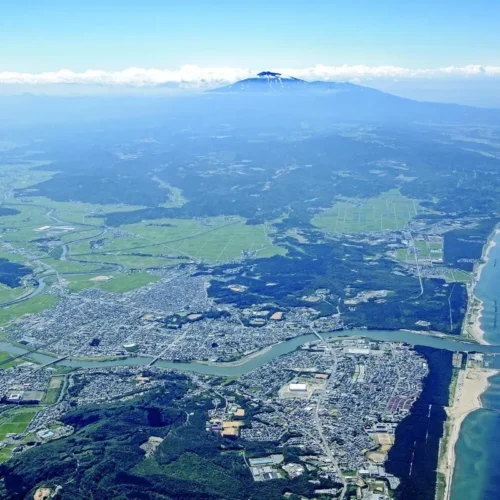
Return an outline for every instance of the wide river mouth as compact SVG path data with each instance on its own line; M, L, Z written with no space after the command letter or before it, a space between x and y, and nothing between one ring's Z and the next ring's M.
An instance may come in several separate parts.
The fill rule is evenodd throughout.
M255 355L242 360L238 363L218 364L209 364L198 362L179 363L160 360L156 362L154 366L194 372L199 374L230 377L238 377L258 368L278 357L291 352L307 342L317 341L318 337L313 334L307 334L290 339L272 346ZM427 346L450 351L471 351L489 354L500 354L500 345L482 345L448 337L441 337L400 330L380 330L352 329L335 331L321 334L323 338L334 339L361 337L379 341L403 342L413 345ZM148 366L153 358L137 356L120 359L97 361L99 360L75 360L68 358L59 361L58 365L76 368L99 368L121 366ZM54 362L55 358L42 353L32 352L6 342L0 342L0 350L15 355L27 354L28 357L42 364Z

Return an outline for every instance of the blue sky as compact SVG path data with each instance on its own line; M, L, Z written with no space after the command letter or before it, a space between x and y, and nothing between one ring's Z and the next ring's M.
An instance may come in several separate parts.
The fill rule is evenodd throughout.
M439 0L328 0L246 1L230 0L162 0L99 0L3 0L0 9L0 71L37 72L66 68L76 71L88 69L119 70L130 66L172 68L185 64L196 64L201 66L274 67L303 67L316 64L335 65L345 64L394 65L412 68L429 68L453 65L481 64L500 65L500 38L498 26L500 17L500 0L455 1Z
M418 99L450 100L472 104L500 106L500 0L174 0L0 0L0 94L27 92L78 93L147 90L176 86L200 88L237 80L264 69L283 71L300 78L356 82Z

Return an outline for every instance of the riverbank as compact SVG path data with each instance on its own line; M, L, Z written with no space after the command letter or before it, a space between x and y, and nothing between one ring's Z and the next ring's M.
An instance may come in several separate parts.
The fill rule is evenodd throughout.
M192 361L198 364L208 365L209 366L228 367L232 367L239 366L243 365L252 359L260 356L270 351L273 347L278 345L283 342L278 342L253 352L242 357L234 361L222 362L200 361L198 360Z
M482 407L481 395L486 391L489 385L489 378L499 373L500 370L477 368L468 368L459 371L454 397L452 405L447 410L447 420L445 430L445 435L442 441L443 448L438 468L438 472L445 477L444 495L437 500L450 500L451 488L455 463L455 449L462 424L467 415L476 410Z
M480 279L485 267L489 261L489 256L491 251L496 245L496 236L500 233L500 229L496 228L491 234L483 248L483 250L480 263L474 273L473 283L470 287L469 294L469 317L468 321L471 325L470 334L478 343L485 345L490 345L484 338L484 331L481 325L481 320L484 307L483 301L476 297L475 292L475 288Z

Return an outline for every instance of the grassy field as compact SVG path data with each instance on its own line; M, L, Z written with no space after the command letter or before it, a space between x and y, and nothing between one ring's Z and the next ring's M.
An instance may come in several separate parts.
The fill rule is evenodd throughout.
M0 449L0 463L2 463L10 459L12 455L12 452L11 452L14 447L14 445L10 445L2 449Z
M58 301L57 297L50 295L39 295L28 300L9 306L0 309L0 325L3 325L12 320L28 313L37 313L50 307Z
M124 274L118 275L111 280L101 284L99 286L102 290L110 292L119 293L127 292L157 281L161 279L160 276L157 276L146 273L133 273L131 274Z
M78 292L84 289L95 287L109 292L124 293L136 289L153 282L158 281L161 277L146 273L136 272L138 273L106 274L103 275L108 276L112 279L105 281L101 281L93 279L100 275L70 276L64 278L69 282L68 287L72 292Z
M26 428L39 409L38 407L33 407L23 406L21 407L16 407L0 415L0 440L4 439L8 433L22 433Z
M0 441L4 439L8 433L20 433L24 432L26 428L38 410L40 409L36 407L16 407L1 414L0 415ZM10 445L0 450L0 463L4 462L11 458L11 451L14 446Z
M407 222L419 212L419 205L417 201L405 197L396 190L390 190L378 198L374 198L362 200L347 199L334 204L332 208L326 210L312 219L312 223L319 228L327 232L352 233L369 232L385 230L402 230Z
M10 354L6 352L0 352L0 369L7 369L11 367L15 366L25 361L25 359L19 360L14 360Z
M12 188L26 188L49 179L53 176L54 172L33 170L36 167L49 164L51 163L47 161L42 161L26 160L26 161L14 164L4 164L0 165L0 193L2 194Z
M42 262L50 266L56 270L60 273L96 273L103 267L96 262L84 263L76 262L68 260L64 261L60 260L56 260L51 258L43 258Z
M13 215L2 217L0 221L0 225L5 232L2 239L13 244L20 243L24 244L38 238L42 237L44 234L36 230L41 227L50 225L50 219L47 218L46 211L39 207L35 207L27 204L7 204L4 206L18 210L20 213Z
M272 245L265 225L246 225L243 219L226 219L220 217L200 220L188 219L163 219L150 223L142 223L127 225L120 227L129 235L108 240L100 250L91 253L87 242L81 243L75 248L80 251L86 247L87 252L82 254L73 253L74 257L83 260L121 263L127 267L135 267L142 262L142 267L152 267L148 261L159 259L154 265L168 265L164 258L174 257L172 264L178 263L178 258L189 260L202 260L210 262L224 262L241 258L246 253L259 257L286 253L283 249Z
M440 263L443 259L443 242L435 241L428 241L415 239L414 244L417 250L418 260L420 265L424 266L431 263ZM443 277L447 282L461 282L466 283L470 282L472 278L470 273L462 270L449 268L445 273ZM413 251L413 247L411 244L406 248L398 249L396 252L396 258L411 265L415 264L415 256Z
M169 266L189 261L189 259L176 260L176 261L165 258L155 256L151 256L122 254L112 254L108 255L104 254L93 253L91 254L81 254L76 257L81 260L86 260L87 263L97 265L97 263L110 264L119 264L128 269L142 270L150 268L168 267Z
M104 233L104 217L106 213L136 210L144 207L121 205L100 205L75 202L58 202L43 197L7 198L3 206L19 210L18 214L0 218L0 230L3 234L2 241L24 251L25 255L12 254L0 248L0 257L32 267L39 279L43 276L48 287L55 281L57 272L62 280L66 280L69 291L77 292L93 286L109 292L121 293L136 289L160 278L143 272L133 273L119 272L118 264L125 270L141 270L158 267L166 267L192 261L225 262L242 258L246 256L263 257L286 253L285 249L273 245L268 233L269 227L265 225L246 225L245 219L217 217L197 220L191 219L165 219L126 225L120 228L123 235L116 236L114 230L109 229ZM0 179L3 183L0 193L10 194L14 188L25 188L52 177L54 173L32 170L42 162L27 161L18 165L0 166ZM52 306L56 301L57 297L43 294L23 302L0 308L0 326L27 313L37 313ZM12 290L0 285L0 302L6 302L30 291L22 288ZM186 202L180 190L166 185L171 193L171 200L164 206L179 206ZM92 251L89 240L104 239L104 246ZM98 275L112 276L108 282L92 281ZM61 260L63 243L68 246L67 260ZM47 249L45 241L56 242L58 246ZM66 232L57 230L58 225L74 228Z
M9 260L9 261L21 264L26 264L27 258L22 255L16 254L0 248L0 258Z
M445 277L446 281L453 282L459 282L468 283L472 281L472 275L469 273L465 271L458 269L451 269L446 273Z
M16 248L30 251L31 266L37 258L62 274L73 273L102 273L117 272L113 267L103 268L102 264L120 264L126 269L143 269L155 267L166 267L188 261L225 262L239 259L245 256L264 257L287 253L284 249L273 245L267 233L268 225L245 225L245 219L217 217L201 219L164 219L122 226L125 235L116 237L110 230L103 234L105 213L136 210L144 207L123 205L103 205L75 202L57 202L44 197L33 196L25 199L15 198L7 199L4 205L19 210L18 214L1 218L0 227L3 231L3 240ZM32 170L41 163L27 161L23 164L0 166L0 177L9 189L26 187L51 177L55 173ZM64 261L59 260L63 250L59 247L53 249L47 254L42 240L56 238L69 246L69 258ZM172 199L164 206L179 206L186 202L181 191L171 186L165 185L170 191ZM135 287L129 278L106 285L117 290ZM90 247L90 240L104 239L104 247L94 250ZM75 290L85 286L84 281L72 280ZM56 230L60 225L74 228L66 233ZM7 258L12 261L28 260L11 254ZM71 258L88 263L73 262ZM61 224L51 218L59 219Z
M443 258L443 242L433 241L428 241L421 239L415 239L414 243L420 263L424 263L427 261L442 262ZM398 260L404 261L412 264L415 263L415 258L413 250L413 244L409 244L408 248L398 249L396 253Z
M57 400L59 396L62 387L64 376L55 376L51 378L48 389L44 398L43 403L46 404L54 404Z
M4 285L0 283L0 303L4 303L22 296L30 292L31 289L26 288L22 287L11 288Z
M114 212L137 210L144 207L140 206L118 205L103 205L78 202L63 202L55 201L45 197L30 197L28 202L32 205L36 205L44 208L41 213L45 213L52 208L53 215L64 222L76 224L83 224L102 225L102 220L101 216L107 213ZM8 205L14 208L20 208L13 205Z

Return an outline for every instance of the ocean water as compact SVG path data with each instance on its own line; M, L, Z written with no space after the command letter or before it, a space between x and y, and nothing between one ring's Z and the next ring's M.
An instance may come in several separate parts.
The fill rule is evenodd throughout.
M477 410L468 415L464 420L456 447L456 462L451 491L451 500L493 500L500 499L500 374L489 379L490 385L482 396L483 408ZM484 307L481 322L485 340L493 344L500 344L500 326L498 322L498 307L500 307L500 235L495 236L496 244L489 253L489 261L483 270L481 278L476 287L476 294L483 302ZM500 369L500 356L489 356L489 367Z
M493 500L500 499L500 374L490 379L491 385L483 395L482 399L484 407L469 414L464 420L456 447L456 462L451 491L451 500ZM500 368L500 359L489 366Z
M481 326L484 332L484 339L491 344L500 344L500 322L499 318L500 300L500 234L497 234L495 238L496 245L488 253L488 261L484 268L480 279L475 288L475 294L483 303L483 308L481 320Z

